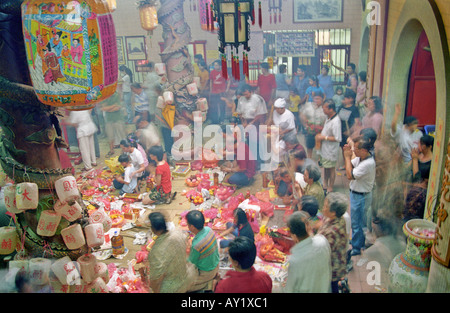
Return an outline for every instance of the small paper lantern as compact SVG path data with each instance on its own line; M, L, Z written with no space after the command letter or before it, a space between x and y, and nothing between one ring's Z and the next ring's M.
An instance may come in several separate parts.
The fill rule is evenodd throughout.
M97 263L97 261L94 255L90 254L86 254L82 256L81 256L77 259L80 269L80 273L82 278L85 282L90 283L96 278L95 271L95 266Z
M166 105L170 105L173 104L174 100L174 96L172 92L170 91L166 91L163 93L163 97Z
M194 77L193 80L193 82L197 84L197 87L201 86L201 81L200 77Z
M155 66L155 72L159 75L161 76L166 74L166 67L165 63L156 63Z
M70 291L70 293L87 293L87 291L88 283L87 283L83 280L81 280L81 282L82 283L71 286Z
M144 4L139 7L139 11L141 27L145 30L152 32L158 25L157 7L153 4L149 2L149 3Z
M61 231L61 235L67 248L71 250L75 250L80 248L84 245L86 244L84 235L80 224L74 224L65 228Z
M61 215L56 212L52 210L45 210L41 212L38 225L37 228L37 234L41 236L43 236L50 237L55 235L56 231L61 219Z
M57 260L52 264L51 269L62 285L69 285L69 286L73 285L80 284L81 280L81 277L79 272L74 261L73 261L67 256L64 257Z
M205 121L206 119L206 115L201 114L204 112L200 111L193 111L192 114L193 114L193 118L194 122L196 122Z
M111 228L113 223L112 224L112 220L109 215L105 212L103 208L101 208L93 212L89 217L89 222L90 224L101 223L103 226L104 232L108 232Z
M207 111L208 109L208 102L206 98L199 98L197 101L197 109L201 111Z
M24 182L26 183L21 183L16 185L16 203L17 209L22 210L36 209L38 205L39 201L39 191L37 183L30 183Z
M59 199L54 206L55 211L63 217L70 222L72 222L82 217L82 209L79 203L75 201L73 204L66 203L62 203Z
M164 98L162 96L158 96L157 103L157 108L162 109L166 108L165 107L165 105Z
M95 269L95 275L98 277L102 278L107 285L109 281L109 275L108 268L106 264L102 262L98 262L95 266L94 271Z
M0 255L8 255L14 252L16 248L18 241L18 237L17 232L15 227L7 226L3 227L0 227Z
M49 276L51 265L51 261L50 259L40 258L34 258L29 260L29 268L30 282L35 285L41 285L45 284L49 282Z
M97 103L106 99L116 91L118 76L118 58L115 27L109 6L105 1L90 0L78 1L68 1L26 0L22 4L22 24L27 58L33 86L40 102L51 106L66 107L70 110L84 110L92 108Z
M4 188L4 200L6 209L11 213L16 214L24 212L20 210L19 210L16 205L16 185L11 185Z
M8 262L9 271L10 270L15 269L19 269L18 273L28 274L29 272L29 261L27 260L12 260Z
M190 95L195 96L198 94L198 88L196 83L193 83L186 85L187 90Z
M103 279L99 277L98 277L87 286L87 293L108 293L108 289Z
M55 183L55 187L57 195L59 199L62 203L76 200L80 198L80 194L75 177L71 176L67 176L57 180Z
M103 224L99 223L95 223L97 224L90 224L88 225L84 228L86 241L89 248L90 247L91 248L101 246L104 242L104 235Z

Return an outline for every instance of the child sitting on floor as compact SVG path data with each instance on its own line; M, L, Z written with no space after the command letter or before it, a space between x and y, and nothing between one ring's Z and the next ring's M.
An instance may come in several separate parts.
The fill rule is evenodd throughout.
M164 159L164 151L161 146L154 146L149 149L148 154L151 160L155 162L155 163L151 162L152 164L156 164L155 173L155 182L156 186L150 191L150 194L146 195L143 199L143 203L144 205L153 203L158 204L164 203L169 204L175 198L176 192L172 195L172 177L170 168L168 163ZM154 170L150 164L150 171Z
M125 169L123 176L119 175L115 177L114 183L114 187L120 190L120 194L129 193L135 193L135 189L137 186L137 177L131 173L135 173L135 169L131 161L130 156L126 154L119 155L118 161Z

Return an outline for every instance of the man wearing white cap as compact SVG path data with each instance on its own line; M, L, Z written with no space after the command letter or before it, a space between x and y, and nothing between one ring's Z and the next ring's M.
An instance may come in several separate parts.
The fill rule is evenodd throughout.
M287 104L285 98L278 98L274 103L274 110L272 119L274 125L279 127L279 134L280 138L289 133L296 134L295 119L294 114L290 111L285 108ZM280 140L279 145L281 151L281 155L286 150L286 146L283 140Z

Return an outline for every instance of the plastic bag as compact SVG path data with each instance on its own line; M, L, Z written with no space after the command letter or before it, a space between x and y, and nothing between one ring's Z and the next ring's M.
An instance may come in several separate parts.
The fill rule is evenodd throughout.
M255 196L251 196L249 199L249 204L254 205L256 205L260 207L260 213L266 216L271 217L274 215L274 206L273 204L269 202L261 201L257 198Z

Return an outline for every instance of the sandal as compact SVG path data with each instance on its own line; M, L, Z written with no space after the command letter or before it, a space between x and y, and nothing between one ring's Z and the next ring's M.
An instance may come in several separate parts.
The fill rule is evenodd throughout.
M107 153L106 156L106 157L110 157L114 155L114 151L111 151Z

